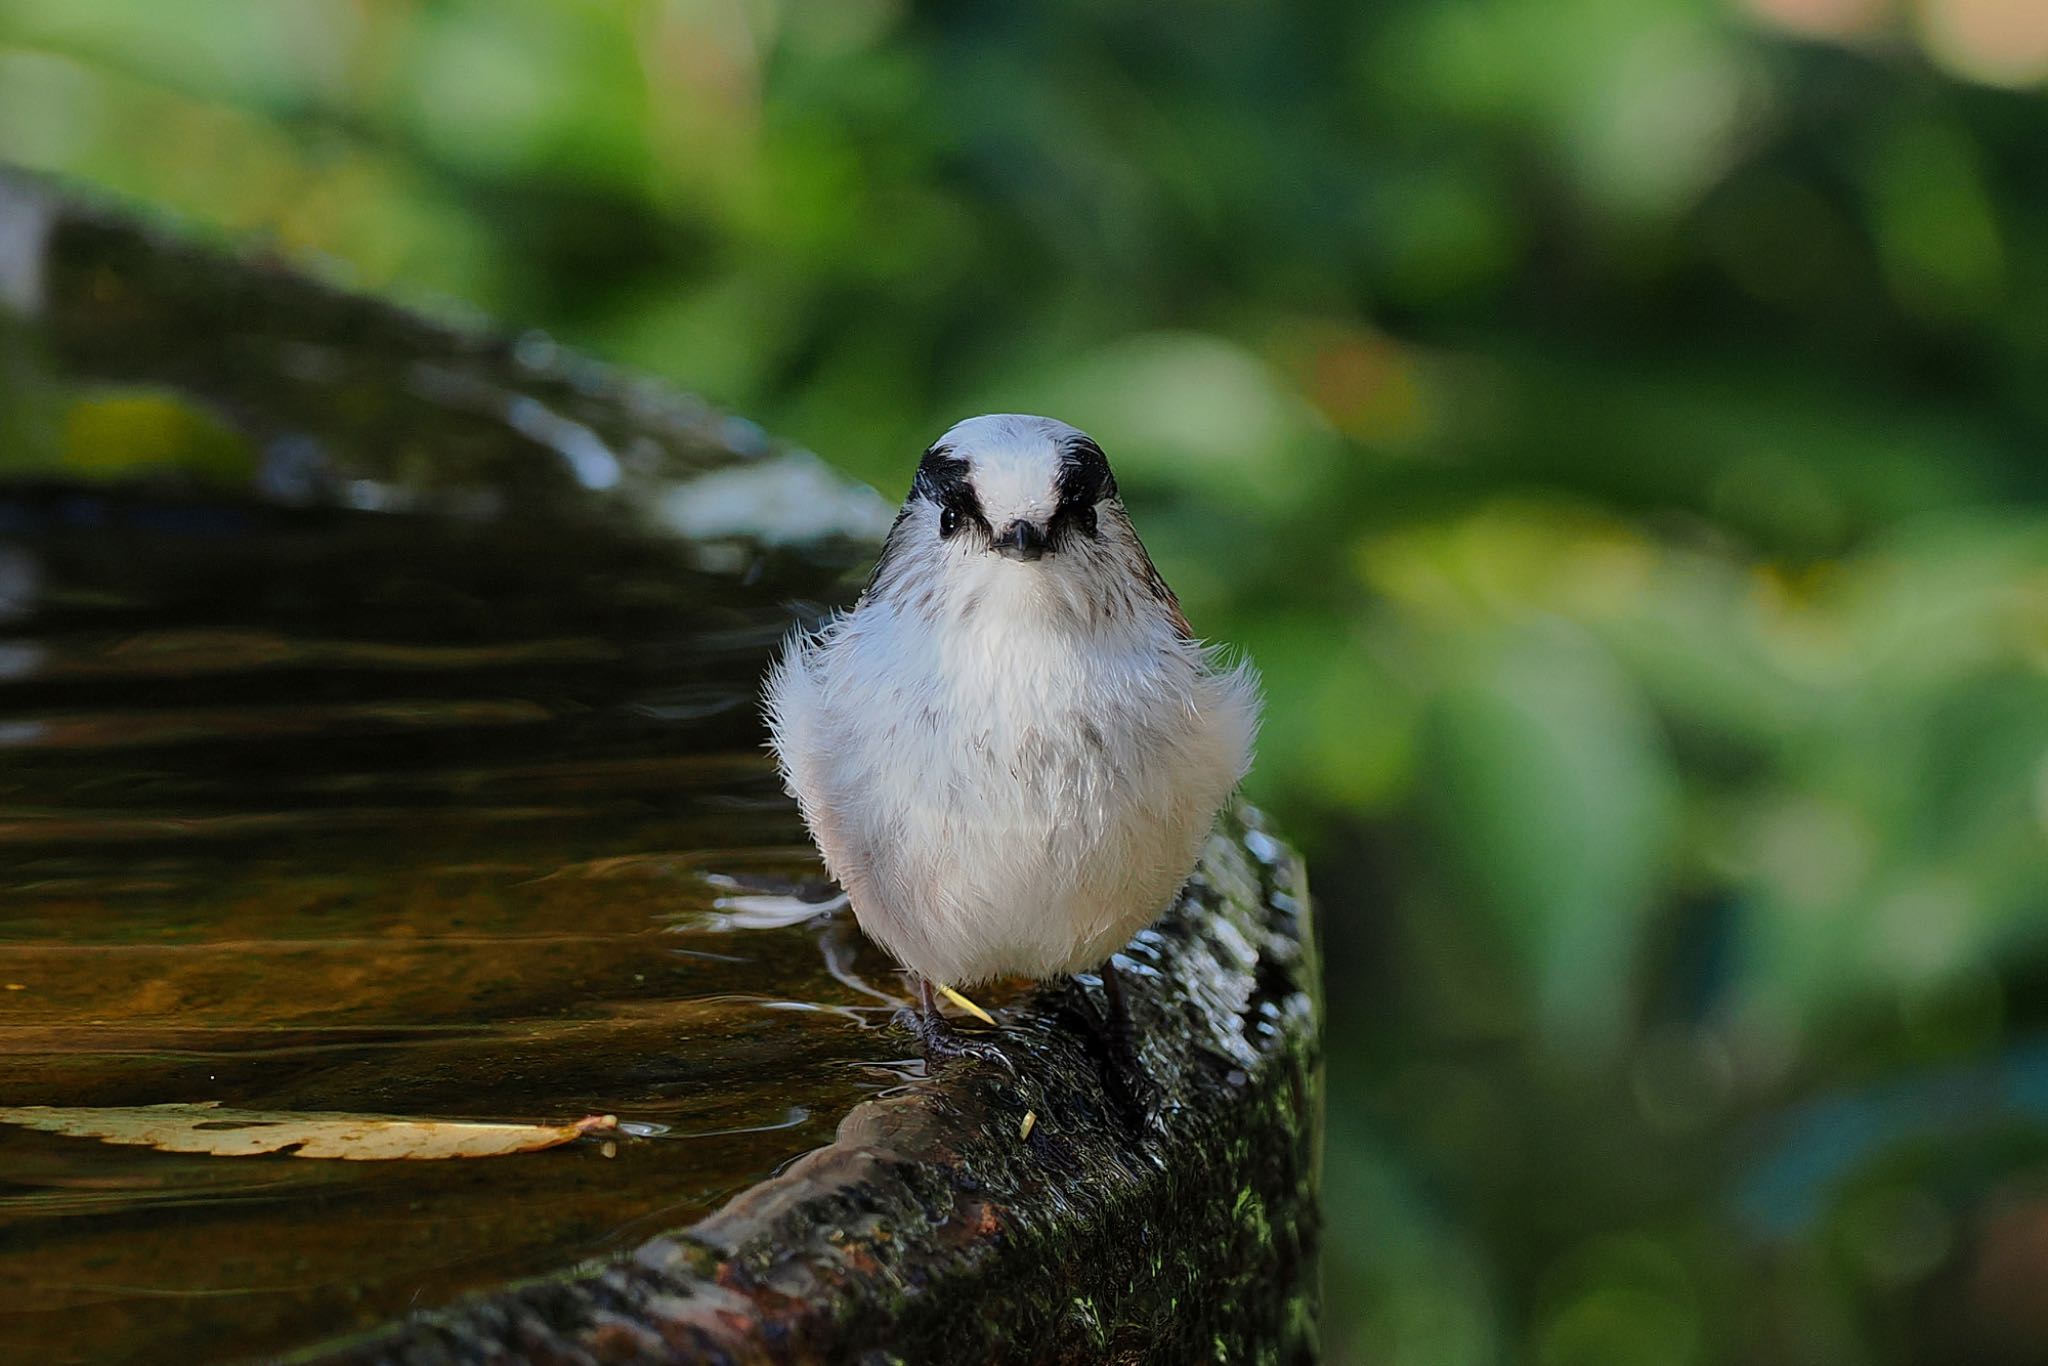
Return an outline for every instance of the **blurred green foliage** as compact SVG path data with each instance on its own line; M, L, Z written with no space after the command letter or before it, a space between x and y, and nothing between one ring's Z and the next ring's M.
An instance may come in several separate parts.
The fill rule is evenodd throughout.
M479 308L663 375L807 444L895 496L931 435L977 410L1054 411L1102 438L1158 559L1200 627L1256 657L1272 698L1254 791L1310 849L1331 943L1330 1359L1405 1363L2024 1361L2048 1356L2048 1202L2048 465L2048 7L2005 0L1323 0L918 5L861 0L0 0L0 157L113 187L206 228L259 237L419 305Z

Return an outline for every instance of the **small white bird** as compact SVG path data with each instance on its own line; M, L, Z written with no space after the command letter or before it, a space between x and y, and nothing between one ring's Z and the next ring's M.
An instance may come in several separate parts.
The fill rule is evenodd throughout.
M999 976L1056 977L1101 965L1118 1030L1125 1028L1111 955L1164 911L1188 877L1215 816L1249 766L1259 707L1256 678L1247 666L1223 667L1193 633L1130 524L1102 449L1082 431L1046 417L992 414L958 423L927 451L859 603L814 634L795 634L766 682L766 712L786 785L863 929L913 974L923 1011L911 1020L931 1052L949 1037L932 999L935 982L962 988Z

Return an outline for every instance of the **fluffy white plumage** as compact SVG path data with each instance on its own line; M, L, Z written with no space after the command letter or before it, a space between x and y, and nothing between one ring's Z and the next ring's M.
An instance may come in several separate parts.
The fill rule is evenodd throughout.
M1247 667L1224 668L1192 634L1126 518L1100 448L1074 428L1041 416L993 415L958 423L929 452L858 605L814 634L793 636L767 683L766 709L786 784L864 930L908 968L930 980L963 987L1000 975L1055 976L1099 965L1162 912L1187 878L1215 816L1249 765L1258 712L1257 682ZM993 545L1009 534L1045 538L1044 554Z

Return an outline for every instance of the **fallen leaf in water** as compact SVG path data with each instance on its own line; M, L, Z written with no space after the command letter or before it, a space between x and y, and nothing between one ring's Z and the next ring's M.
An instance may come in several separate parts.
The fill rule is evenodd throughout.
M39 1106L0 1108L0 1121L43 1131L174 1152L233 1157L287 1152L294 1157L351 1160L427 1160L500 1156L551 1148L591 1133L617 1130L616 1116L590 1116L565 1126L430 1120L330 1112L274 1112L231 1109L207 1102L128 1107L83 1108Z

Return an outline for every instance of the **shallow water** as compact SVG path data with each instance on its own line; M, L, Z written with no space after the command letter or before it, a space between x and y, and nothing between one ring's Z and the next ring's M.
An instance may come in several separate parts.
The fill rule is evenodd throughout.
M634 1132L534 1154L474 1161L360 1163L173 1155L0 1126L0 1356L37 1361L220 1361L276 1351L685 1225L829 1136L848 1106L903 1079L906 1040L887 1027L900 984L841 916L778 929L742 929L719 909L735 878L817 878L818 868L762 751L753 688L788 623L845 591L866 553L867 505L818 508L839 494L710 414L573 369L542 344L468 346L349 301L157 247L122 230L52 218L43 231L32 315L0 335L0 933L0 1106L217 1102L240 1107L555 1122L616 1113ZM747 479L759 468L771 502L802 502L809 526L747 530ZM690 493L705 470L727 481L711 498Z

